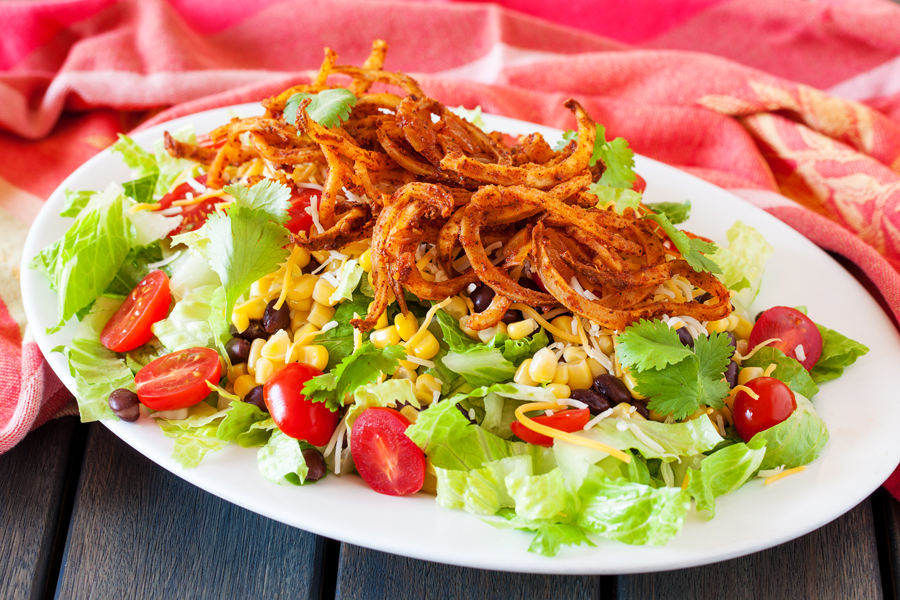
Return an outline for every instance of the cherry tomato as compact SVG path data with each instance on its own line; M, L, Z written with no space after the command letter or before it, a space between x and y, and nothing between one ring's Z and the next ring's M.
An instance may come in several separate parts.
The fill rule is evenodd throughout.
M780 338L780 340L769 345L778 349L788 356L797 359L808 371L813 368L821 355L823 344L821 335L814 322L801 312L793 308L778 306L769 309L762 313L752 329L749 339L749 345L750 351L763 341L773 338ZM804 360L798 358L796 350L798 345L802 345Z
M590 419L590 409L580 409L566 410L556 413L551 416L530 417L534 422L565 432L575 432L583 429ZM535 445L552 446L554 441L551 437L535 432L518 421L513 421L510 426L515 435L524 441Z
M216 205L222 202L222 198L214 197L199 203L182 206L182 222L168 234L172 236L198 229L204 225L208 215L215 211ZM161 211L172 207L173 202L186 199L187 194L190 193L196 196L200 194L193 186L186 182L178 186L159 201ZM208 176L202 175L196 178L197 183L204 184Z
M537 272L533 272L531 275L533 279L533 280L542 291L546 293L549 293L546 288Z
M351 451L356 468L363 479L374 491L383 494L397 496L415 493L420 490L424 482L426 467L425 457L421 449L406 436L405 432L410 423L400 412L389 408L376 407L366 409L354 422L351 433Z
M290 363L273 374L264 385L263 390L265 403L272 417L282 432L293 438L306 441L315 446L323 446L327 445L339 421L339 415L328 408L324 403L307 400L301 391L308 380L323 373L319 370L309 365L297 363Z
M218 384L221 373L221 361L216 351L207 348L195 347L170 353L149 363L136 373L135 380L138 397L145 406L158 411L186 408L197 404L209 395L210 390L206 382Z
M305 189L292 190L291 206L288 210L288 219L284 226L290 231L296 235L302 231L308 234L313 224L312 216L305 211L310 205L311 196L320 195L319 190Z
M638 193L643 193L646 188L646 182L640 175L636 173L636 178L633 184L632 190Z
M735 427L738 433L745 442L749 442L754 435L786 420L797 407L795 396L790 388L778 379L767 377L759 377L749 381L745 386L758 394L759 398L755 399L742 389L736 395L732 410Z
M109 349L116 352L126 352L139 347L149 341L152 336L151 326L167 316L171 298L169 280L164 272L157 270L152 272L139 282L104 327L100 336L101 343Z

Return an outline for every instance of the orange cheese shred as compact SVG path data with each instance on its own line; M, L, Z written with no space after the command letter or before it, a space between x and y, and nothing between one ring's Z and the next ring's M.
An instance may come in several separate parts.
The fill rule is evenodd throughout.
M787 470L783 471L770 477L765 480L764 484L768 485L778 480L793 474L795 474L806 470L806 466L800 466Z
M532 411L555 410L562 410L566 407L550 402L525 403L518 407L515 412L516 417L522 425L536 432L555 439L560 439L575 444L604 452L626 463L630 463L631 456L619 450L605 444L586 438L578 436L543 425L525 416L526 412Z

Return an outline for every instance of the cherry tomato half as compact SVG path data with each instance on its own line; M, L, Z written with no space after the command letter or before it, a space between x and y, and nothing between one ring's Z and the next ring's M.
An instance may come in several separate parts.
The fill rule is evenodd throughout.
M210 214L215 211L216 205L222 202L222 198L215 197L196 204L182 206L182 222L168 234L172 236L201 228ZM173 202L186 199L187 194L190 193L196 196L200 193L186 181L159 200L160 210L164 210L172 207ZM196 178L197 183L205 184L207 176L202 175Z
M809 371L813 368L821 355L823 344L821 335L814 322L801 312L791 307L778 306L766 310L755 323L749 338L749 345L750 351L763 341L778 337L780 340L769 345L778 349L788 356L797 360ZM803 361L797 356L797 346L802 346Z
M551 416L530 417L537 423L568 433L575 432L583 429L590 419L590 409L578 409L566 410L556 413ZM551 437L535 432L518 421L513 421L510 426L515 435L524 441L536 445L552 447L554 441Z
M406 436L405 432L410 423L400 412L389 408L376 407L366 409L354 422L351 433L351 451L356 468L363 479L374 491L383 494L397 496L415 493L420 490L424 482L426 467L425 457L421 449Z
M738 433L745 442L749 442L754 435L786 420L797 407L795 396L790 388L778 379L767 377L759 377L749 381L745 386L758 394L759 398L755 399L742 389L736 395L732 410L735 427Z
M638 193L643 193L646 189L646 182L639 174L635 173L636 178L633 184L632 190Z
M171 298L169 279L164 272L157 270L152 272L139 282L104 327L100 336L101 343L109 349L116 352L126 352L139 347L149 341L152 336L151 326L167 316Z
M302 231L308 234L313 224L312 216L306 210L310 205L310 201L312 196L320 195L319 190L309 189L292 190L291 206L288 210L288 220L285 222L284 226L295 235Z
M145 406L158 411L186 408L197 404L209 395L210 391L206 381L217 384L221 374L221 362L217 352L207 348L195 347L170 353L149 363L136 373L135 380L138 398Z
M299 363L291 363L275 372L263 386L264 401L272 417L282 432L293 438L306 441L315 446L325 446L329 441L339 421L339 415L329 409L324 403L307 400L301 391L308 380L323 373L312 366Z

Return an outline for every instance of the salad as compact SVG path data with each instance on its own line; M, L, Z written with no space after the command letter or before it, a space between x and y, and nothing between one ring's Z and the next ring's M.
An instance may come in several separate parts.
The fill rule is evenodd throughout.
M59 323L80 322L72 343L54 350L67 355L82 419L153 419L174 445L173 456L185 469L198 466L206 454L234 443L256 452L260 473L273 484L305 486L336 476L359 476L378 494L432 493L441 507L471 512L495 526L533 532L530 550L552 556L564 545L592 544L593 535L632 544L664 544L678 533L691 506L713 518L717 498L760 476L768 483L802 470L826 446L829 431L812 404L820 384L838 376L869 349L813 321L805 307L778 306L750 314L772 248L758 232L738 221L727 233L727 247L677 227L689 218L690 202L646 204L627 141L610 139L575 100L565 103L579 124L553 147L538 133L515 138L484 130L479 109L452 111L425 95L412 77L382 69L387 45L377 40L364 67L339 66L330 49L317 79L263 101L265 116L238 119L200 136L189 129L166 133L150 152L123 135L113 148L133 172L134 180L99 191L69 191L62 216L74 219L66 235L35 257L31 266L44 272L58 296ZM401 89L405 96L370 88L375 84ZM333 75L344 75L343 86L328 84Z

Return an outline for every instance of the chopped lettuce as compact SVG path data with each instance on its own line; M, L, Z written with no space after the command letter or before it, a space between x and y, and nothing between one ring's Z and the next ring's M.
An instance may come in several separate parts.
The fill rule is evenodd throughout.
M767 453L766 442L755 437L749 444L738 443L725 448L709 456L702 461L700 470L690 471L687 492L696 499L698 510L708 510L711 518L715 516L715 498L731 492L739 488L759 470Z
M453 509L460 509L476 515L493 515L501 509L515 507L515 502L507 489L505 481L507 476L526 476L532 474L532 459L525 455L516 455L489 462L480 468L469 470L452 470L436 468L437 486L437 503L444 508Z
M551 523L530 521L517 516L513 510L503 509L498 514L509 521L486 521L492 526L503 529L510 528L536 533L527 551L550 557L556 556L563 546L576 546L584 544L592 547L596 545L586 536L584 529L572 523Z
M274 483L283 485L288 484L299 485L303 484L308 473L308 468L302 453L304 446L301 442L275 429L268 441L257 453L257 460L259 471L265 478Z
M226 414L226 410L218 411L206 402L202 402L190 408L189 416L184 419L157 419L157 423L165 436L175 439L172 458L186 469L197 467L208 452L222 449L228 443L218 438L217 433L220 422Z
M482 130L489 133L490 131L487 127L482 115L482 110L480 105L478 105L473 109L467 109L462 106L456 107L453 112Z
M869 352L868 347L845 336L836 331L817 324L823 341L822 354L810 372L811 377L815 383L820 383L840 377L843 373L844 368L851 365L859 358Z
M364 272L357 260L350 260L343 264L339 272L339 284L328 300L336 304L345 300L352 300L354 292L358 286Z
M75 393L82 422L116 418L108 404L109 394L118 388L136 390L133 376L125 361L97 341L77 337L67 347L55 349L62 351L68 359L70 374L74 377L76 386Z
M749 307L758 294L761 284L766 262L775 249L753 228L738 220L726 233L729 244L727 249L720 246L708 257L721 268L719 278L728 289L739 292L732 300L745 309Z
M169 192L178 177L187 169L192 169L191 175L197 176L198 164L188 159L173 158L165 149L164 140L160 139L154 142L154 156L158 170L158 179L156 184L154 196L159 198ZM196 142L193 126L189 124L171 133L172 138L185 143L195 144Z
M510 425L516 419L514 412L519 402L555 402L556 398L548 388L521 385L513 383L502 383L476 389L463 395L467 404L471 406L478 406L485 412L480 424L487 431L505 439L513 436Z
M162 250L159 244L140 248L132 248L126 256L121 266L116 273L113 280L103 293L108 297L126 297L132 290L151 270L148 265L162 260Z
M772 364L776 364L776 368L770 375L786 384L794 392L808 398L814 397L818 392L818 387L808 371L796 360L785 355L781 350L771 347L758 348L752 357L742 362L744 367L759 367L765 369Z
M230 336L228 325L224 317L225 299L222 287L211 285L195 289L176 304L166 319L156 322L152 327L152 331L169 352L195 347L206 347L218 350Z
M443 364L452 371L464 377L471 386L488 386L494 383L512 380L516 370L516 366L504 358L499 349L482 345L460 353L450 351L443 359Z
M418 409L421 405L415 395L414 387L411 380L405 379L391 379L379 384L370 384L359 387L354 394L354 403L348 410L345 417L348 428L352 429L352 425L363 411L371 407L388 407L407 403Z
M271 435L273 427L268 429L257 425L271 420L268 414L254 405L245 402L233 401L223 420L219 424L216 435L222 441L234 441L243 447L252 447L265 445Z
M750 443L766 444L765 458L758 468L765 470L783 466L788 469L808 464L818 457L829 438L829 433L824 421L817 413L808 399L797 392L795 396L797 408L785 421L758 433L751 439Z
M596 195L598 199L598 206L602 208L608 208L611 204L618 214L624 214L626 209L636 210L642 201L642 194L633 190L602 185L598 182L590 185L588 191Z
M65 202L63 210L60 214L61 217L67 217L76 218L84 207L89 203L91 199L97 192L95 191L74 191L66 189L64 193L65 195Z

